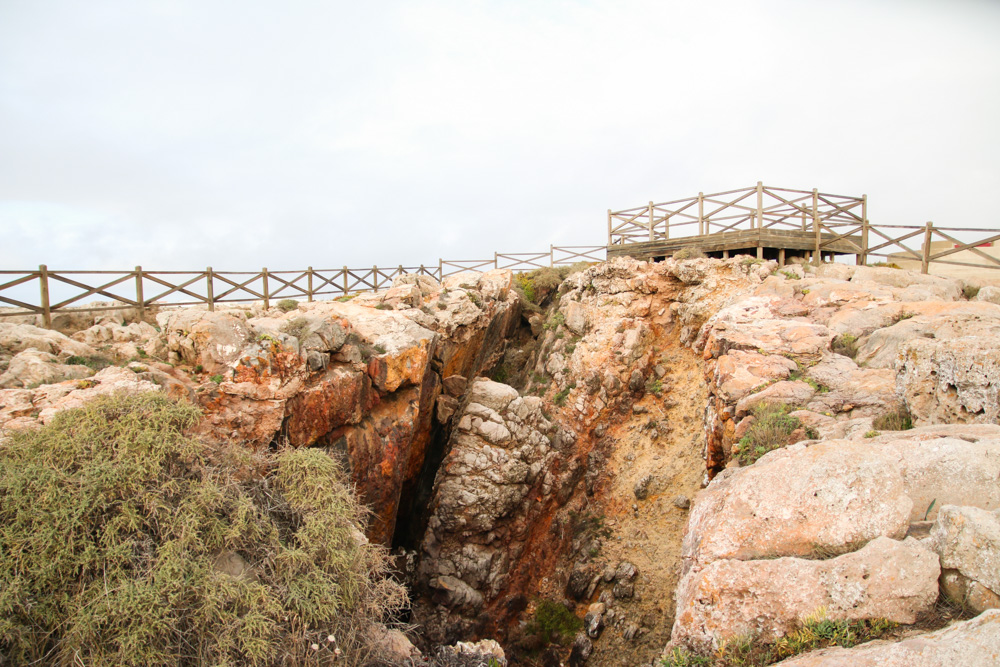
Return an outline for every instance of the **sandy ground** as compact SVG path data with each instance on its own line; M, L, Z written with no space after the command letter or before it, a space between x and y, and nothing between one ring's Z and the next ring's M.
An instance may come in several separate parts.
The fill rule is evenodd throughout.
M679 346L671 332L661 330L658 342L662 361L673 388L658 397L648 393L637 405L648 409L648 413L628 415L621 423L610 425L609 434L618 441L608 462L610 480L601 503L612 537L606 541L597 560L614 565L626 560L638 568L634 598L616 601L610 606L616 617L594 643L594 651L588 664L606 666L632 666L646 664L657 659L669 638L674 616L673 593L679 577L681 547L688 511L675 506L674 500L682 495L691 500L701 487L704 474L703 450L704 446L703 414L709 397L700 359L690 349ZM633 487L646 475L654 476L646 500L636 500ZM670 425L667 433L660 427L655 434L645 426L651 419ZM630 624L637 624L641 630L629 641L622 636Z

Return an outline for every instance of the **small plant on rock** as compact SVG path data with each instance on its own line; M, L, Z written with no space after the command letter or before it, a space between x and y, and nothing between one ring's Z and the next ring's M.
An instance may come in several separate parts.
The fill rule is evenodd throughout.
M563 389L556 393L553 398L553 402L560 407L565 405L569 394L576 386L576 382L572 382Z
M582 621L574 615L561 604L544 598L538 602L533 618L529 622L526 628L527 634L536 636L545 644L557 643L562 644L571 639L575 632L583 627Z
M963 288L963 296L968 300L974 300L980 291L980 287L976 285L965 285Z
M282 299L277 304L277 308L283 312L289 312L298 308L299 302L294 299Z
M844 333L835 337L832 341L831 348L834 353L846 356L852 359L856 358L858 351L858 337L848 333Z
M793 432L803 427L801 422L796 418L789 415L791 408L784 404L760 403L754 410L754 420L747 433L739 442L735 454L741 465L750 465L755 462L766 453L782 447L789 444L789 439Z

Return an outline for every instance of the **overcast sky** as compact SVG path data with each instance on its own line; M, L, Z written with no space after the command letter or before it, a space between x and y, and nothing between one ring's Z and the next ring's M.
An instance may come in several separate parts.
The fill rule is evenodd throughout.
M994 0L728 1L306 1L0 0L0 268L116 269L142 265L148 269L284 269L431 263L548 248L549 244L604 244L607 211L756 184L868 196L873 223L1000 227L1000 208L993 202L1000 187L1000 3Z

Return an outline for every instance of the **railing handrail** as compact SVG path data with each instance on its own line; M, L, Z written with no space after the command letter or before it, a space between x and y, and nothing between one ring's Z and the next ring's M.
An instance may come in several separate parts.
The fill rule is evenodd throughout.
M316 269L312 267L275 271L264 268L258 271L219 271L209 267L203 270L144 270L140 265L131 270L50 270L45 264L30 270L0 270L0 275L15 277L0 284L0 306L13 306L21 310L0 313L0 317L31 315L42 315L44 326L51 327L52 315L61 312L83 313L135 308L142 314L148 307L204 305L213 311L216 304L241 303L263 301L266 308L272 300L301 297L311 301L317 296L340 295L377 291L390 287L397 276L406 274L427 275L440 280L460 272L503 268L519 271L567 265L580 261L600 262L606 246L550 246L546 252L496 253L490 259L456 260L438 259L437 264L405 266L401 264L389 267L374 265L362 268ZM38 280L38 302L32 303L3 293L22 286ZM74 307L70 305L93 295L102 296L121 305ZM56 285L68 286L80 291L56 302L49 291ZM68 276L112 276L96 285L90 285ZM133 280L134 287L125 294L122 288ZM175 301L166 300L175 295L188 298Z

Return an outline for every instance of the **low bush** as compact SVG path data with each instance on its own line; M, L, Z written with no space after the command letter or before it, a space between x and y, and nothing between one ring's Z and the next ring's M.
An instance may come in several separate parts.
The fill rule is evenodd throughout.
M965 285L963 288L963 296L968 300L974 300L980 291L980 287L975 285Z
M801 422L796 418L789 415L791 408L783 404L761 403L754 410L754 420L747 432L740 440L736 449L735 454L741 465L750 465L755 462L766 453L787 445L789 438L793 432L802 427Z
M853 621L828 619L823 609L806 618L800 628L774 642L762 640L757 636L745 635L722 641L712 656L701 656L680 648L674 648L660 660L661 667L763 667L809 651L837 646L848 648L883 637L896 628L897 624L886 619L878 618Z
M683 260L705 258L707 257L706 253L698 247L692 247L679 248L672 256L674 260Z
M873 430L881 431L899 431L912 429L913 425L912 416L904 404L889 412L875 418L872 423Z
M564 644L571 640L575 632L583 626L583 622L562 605L551 600L543 599L538 602L534 615L527 625L526 630L527 634L536 636L545 644L555 643Z
M387 554L361 537L362 510L343 482L338 464L321 450L306 449L254 455L238 447L209 446L183 434L200 418L196 409L155 394L104 397L79 410L66 410L41 429L9 432L0 454L0 653L14 664L161 665L235 665L364 664L371 656L373 623L405 602L403 590L385 577Z
M294 299L282 299L277 304L278 309L284 312L289 312L298 308L299 302Z

